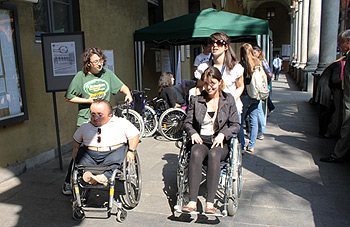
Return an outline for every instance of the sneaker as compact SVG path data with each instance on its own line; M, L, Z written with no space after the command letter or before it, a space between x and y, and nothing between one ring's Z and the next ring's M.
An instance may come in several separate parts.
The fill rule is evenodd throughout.
M264 139L264 135L260 135L262 136L257 136L257 139L262 140Z
M254 153L255 151L255 149L253 148L248 148L247 146L246 150L247 152Z
M71 195L72 193L72 192L71 188L70 183L64 182L63 186L62 187L62 193L65 195Z

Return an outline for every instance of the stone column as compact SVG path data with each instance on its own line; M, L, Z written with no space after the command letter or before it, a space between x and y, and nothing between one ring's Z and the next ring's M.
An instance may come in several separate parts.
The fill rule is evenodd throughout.
M309 1L311 0L303 0L302 22L301 33L301 42L300 49L301 47L300 54L300 62L299 67L298 74L300 85L302 90L306 90L306 85L305 83L306 79L305 79L303 71L306 65L307 59L307 50L308 34L308 30L309 10Z
M301 14L299 2L297 2L295 6L296 8L295 12L295 16L294 31L295 29L294 37L294 41L295 45L294 48L294 52L296 55L296 62L294 66L293 75L294 79L297 80L297 68L300 61L300 56L298 51L299 49L299 42L300 44L299 35L300 31L299 14Z
M319 0L310 0L309 17L308 40L307 61L306 66L304 69L305 76L307 80L307 84L306 91L311 93L313 89L312 85L313 81L313 74L316 70L319 58L320 36L320 30L321 12L321 8L322 2Z
M340 8L339 2L331 0L323 0L322 3L321 27L320 46L320 50L319 61L316 73L321 73L328 64L336 60L337 39L338 35L338 24Z

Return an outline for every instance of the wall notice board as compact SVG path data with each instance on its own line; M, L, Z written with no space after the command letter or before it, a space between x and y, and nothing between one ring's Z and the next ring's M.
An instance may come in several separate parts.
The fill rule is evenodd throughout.
M73 33L62 33L46 34L42 34L42 42L43 62L44 66L45 82L46 92L66 91L71 81L77 72L81 70L81 55L85 49L84 32L75 32Z

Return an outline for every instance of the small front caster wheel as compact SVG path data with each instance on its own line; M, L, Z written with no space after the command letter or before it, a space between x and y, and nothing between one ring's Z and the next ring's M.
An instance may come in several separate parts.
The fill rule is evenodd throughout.
M125 209L120 209L119 211L118 209L116 216L117 216L116 219L118 222L122 222L126 219L127 215L127 211L123 210Z

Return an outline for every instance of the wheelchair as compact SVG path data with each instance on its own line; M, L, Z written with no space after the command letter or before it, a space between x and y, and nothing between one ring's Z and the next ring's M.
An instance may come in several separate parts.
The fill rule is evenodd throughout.
M220 175L219 186L216 195L218 199L215 203L218 204L220 200L222 205L220 209L222 214L214 214L217 216L235 216L237 212L239 203L239 199L242 187L242 157L241 146L238 142L237 134L231 140L229 153L226 159L220 163L221 171ZM179 154L177 172L177 185L178 189L177 196L177 202L174 208L176 214L182 213L181 208L189 202L189 188L188 175L190 154L191 144L191 140L184 133L183 138L183 142ZM202 171L202 175L206 176L207 166L203 165ZM201 185L206 181L202 180Z
M74 159L74 163L72 166L71 184L73 197L72 201L73 219L78 220L82 220L86 217L99 218L109 218L112 214L116 214L116 221L123 222L127 216L127 212L126 209L131 209L137 206L140 200L141 192L141 168L138 154L136 152L134 162L131 164L124 159L123 163L119 164L118 168L114 170L111 177L108 181L107 187L101 184L91 185L87 183L83 180L83 173L88 170L94 174L100 174L111 169L110 165L116 163L112 163L105 165L88 165L76 164ZM123 187L123 191L118 195L115 194L116 185ZM98 194L96 197L89 199L93 191L97 191L101 196ZM127 145L126 147L126 153L127 151Z

